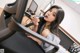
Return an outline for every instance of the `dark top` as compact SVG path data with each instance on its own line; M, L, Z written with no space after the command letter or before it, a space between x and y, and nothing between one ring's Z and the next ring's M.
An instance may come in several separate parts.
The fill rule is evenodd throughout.
M43 19L45 18L43 17L41 18L40 19L40 20L37 32L37 33L41 34L40 33L42 26L47 22Z

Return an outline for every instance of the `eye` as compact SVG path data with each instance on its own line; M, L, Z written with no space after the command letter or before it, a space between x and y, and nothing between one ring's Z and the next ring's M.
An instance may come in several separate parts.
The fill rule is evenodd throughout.
M57 15L53 14L54 17Z
M53 14L54 18L56 15L55 11Z

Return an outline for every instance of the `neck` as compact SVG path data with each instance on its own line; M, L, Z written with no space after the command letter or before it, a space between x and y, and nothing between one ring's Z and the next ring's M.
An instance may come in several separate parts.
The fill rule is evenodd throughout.
M49 28L50 22L46 22L45 27L46 28L50 29Z
M46 25L49 26L50 24L50 22L46 22Z

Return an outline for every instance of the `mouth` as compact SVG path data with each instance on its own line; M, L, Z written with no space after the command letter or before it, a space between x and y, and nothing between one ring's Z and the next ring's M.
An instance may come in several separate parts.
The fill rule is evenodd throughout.
M48 16L46 15L43 17L48 18Z

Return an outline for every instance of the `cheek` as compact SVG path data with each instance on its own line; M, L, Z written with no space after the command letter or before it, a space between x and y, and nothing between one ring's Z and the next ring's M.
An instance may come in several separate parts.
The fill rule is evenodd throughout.
M49 19L49 22L51 22L55 20L55 17L51 16Z

